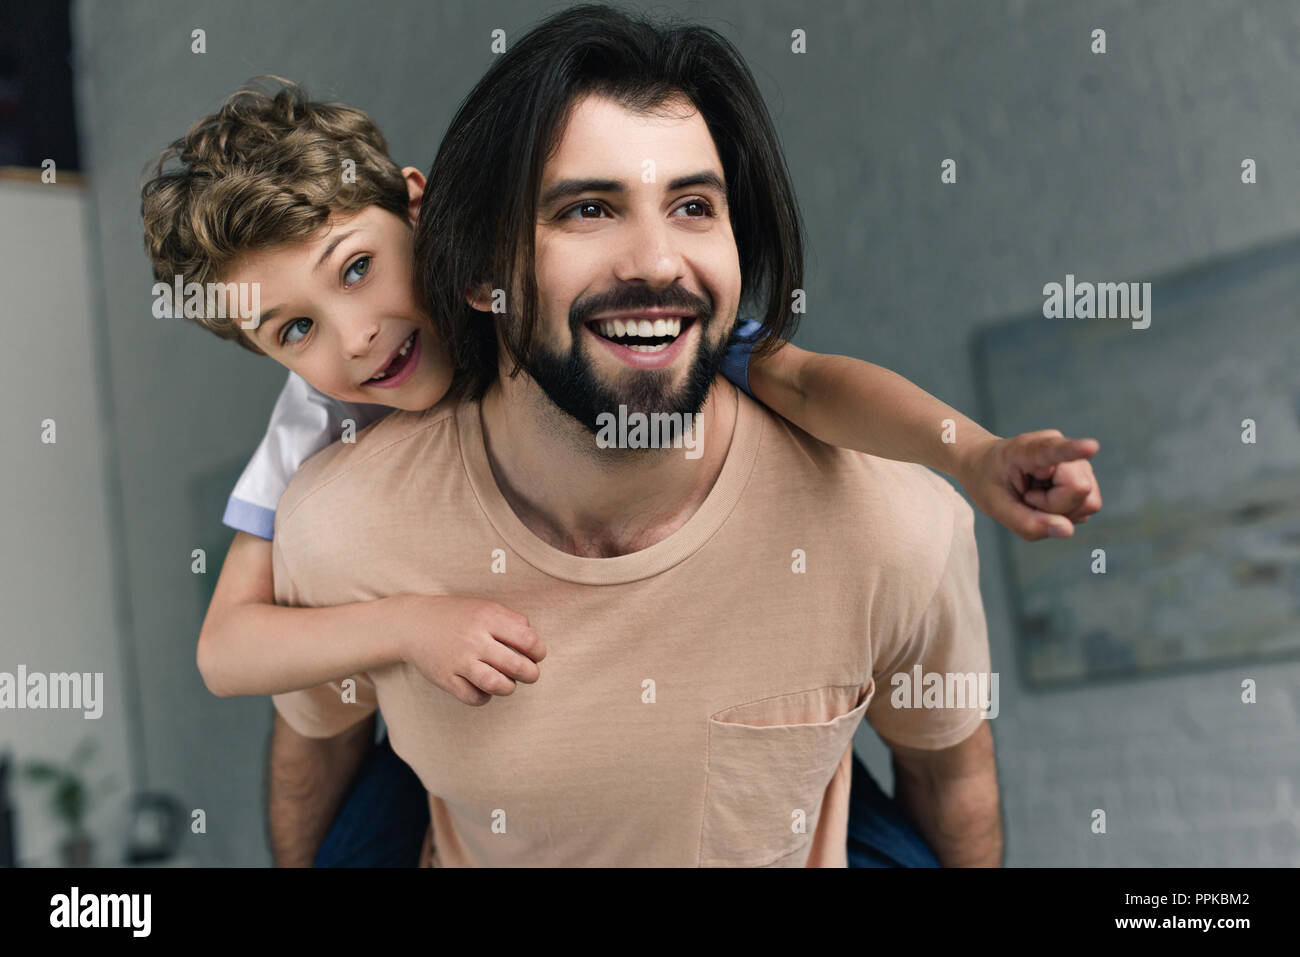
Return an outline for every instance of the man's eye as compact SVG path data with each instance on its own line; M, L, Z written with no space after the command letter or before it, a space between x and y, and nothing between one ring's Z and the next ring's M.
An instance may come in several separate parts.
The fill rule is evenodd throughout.
M307 333L310 328L312 320L306 318L299 318L287 323L282 331L280 339L281 345L286 345L301 340ZM300 329L301 334L295 337L293 333L295 329Z
M574 216L573 214L580 211L589 210L594 210L598 213L603 213L604 210L600 203L592 202L583 202L573 207L564 213L561 218L596 218L585 216Z
M367 273L371 264L370 257L364 256L359 258L348 267L344 274L345 285L349 286L355 283ZM349 281L348 277L356 273L356 278Z
M694 215L688 215L687 218L704 218L714 216L713 206L706 201L701 199L695 199L682 204L678 209L683 210L694 207L700 211Z

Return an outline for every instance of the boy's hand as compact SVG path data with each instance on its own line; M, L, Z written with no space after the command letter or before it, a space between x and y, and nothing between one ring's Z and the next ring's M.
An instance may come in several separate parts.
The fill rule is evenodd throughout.
M527 618L493 601L466 597L407 594L388 597L390 626L394 628L402 661L414 665L425 678L470 706L487 704L493 695L512 695L518 682L535 683L540 675L538 664L546 655L545 645L529 625Z
M1096 439L1066 439L1059 430L1042 430L1005 438L993 438L977 447L964 462L957 477L974 503L989 516L1030 542L1047 537L1071 537L1074 525L1082 523L1101 508L1102 502L1098 484L1088 459L1100 449Z

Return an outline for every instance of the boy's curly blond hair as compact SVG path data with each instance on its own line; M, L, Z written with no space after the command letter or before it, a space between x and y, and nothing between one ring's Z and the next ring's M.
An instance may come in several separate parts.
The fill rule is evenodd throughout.
M198 121L146 167L141 206L145 245L157 280L171 283L178 274L184 283L214 283L244 253L307 238L324 226L332 213L351 213L375 204L406 220L409 193L401 170L389 156L383 134L364 111L341 104L309 101L305 90L293 82L274 76L254 79L226 99L218 111ZM252 352L264 354L240 329L238 317L207 316L192 320L223 339L233 339ZM259 79L279 86L268 94L252 86ZM355 162L355 175L344 177L346 160ZM179 159L179 167L163 171L172 159Z

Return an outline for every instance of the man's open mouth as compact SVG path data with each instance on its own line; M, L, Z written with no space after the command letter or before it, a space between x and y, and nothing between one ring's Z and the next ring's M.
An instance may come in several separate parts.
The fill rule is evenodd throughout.
M387 366L370 379L366 380L366 384L381 383L395 378L401 374L415 354L415 345L418 334L418 330L412 333L399 348Z
M629 316L612 319L597 319L587 323L588 328L596 335L636 352L655 353L665 351L681 335L688 330L694 321L694 317L643 317Z

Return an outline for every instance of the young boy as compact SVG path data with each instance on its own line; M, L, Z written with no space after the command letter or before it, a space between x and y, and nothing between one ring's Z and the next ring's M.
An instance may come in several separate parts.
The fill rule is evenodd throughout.
M274 605L270 543L275 505L301 462L349 429L357 432L393 409L426 410L445 396L455 371L416 299L411 229L417 218L425 179L415 167L397 168L376 125L363 112L343 105L309 102L301 88L288 83L274 96L242 89L163 152L141 194L146 246L159 282L258 282L261 302L282 304L246 330L238 317L196 316L199 325L291 369L265 437L233 491L223 522L236 530L199 637L198 664L209 689L219 695L269 695L309 687L386 664L409 662L434 684L470 705L514 692L516 681L536 682L546 646L522 616L494 602L459 596L399 595L328 608L291 608ZM1094 439L1069 440L1053 429L1000 439L898 375L864 361L808 353L787 343L770 356L749 361L759 323L739 322L723 373L758 401L824 442L939 469L957 478L977 506L1024 538L1066 537L1101 506L1088 458L1100 447ZM945 419L955 424L956 441L942 441ZM163 171L172 158L182 167Z

